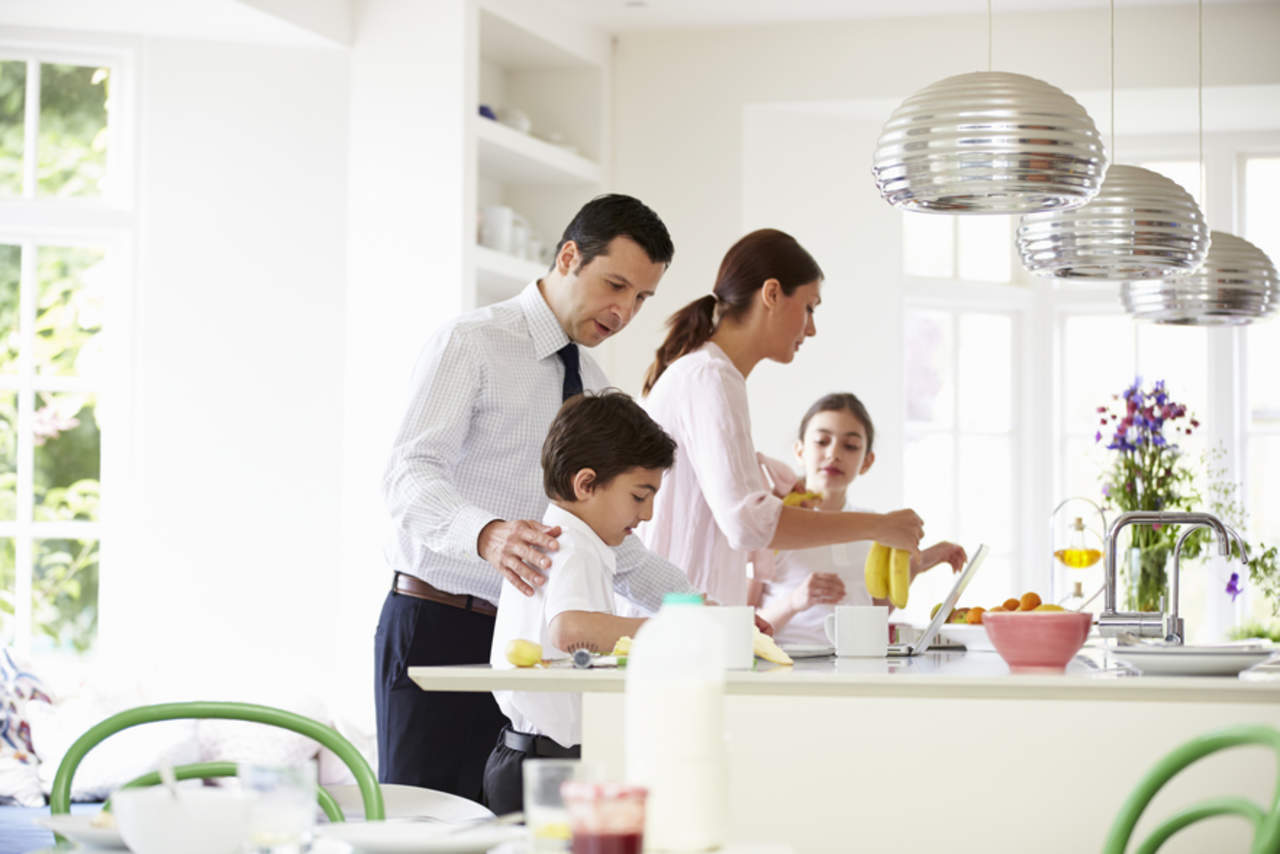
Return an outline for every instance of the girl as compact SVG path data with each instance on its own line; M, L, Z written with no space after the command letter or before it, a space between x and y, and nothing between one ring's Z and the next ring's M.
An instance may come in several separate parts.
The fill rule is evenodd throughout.
M772 624L778 644L830 644L823 629L824 619L837 605L889 605L888 600L872 600L865 587L863 567L872 542L861 542L787 551L776 556L759 613ZM852 393L837 393L824 396L810 407L802 419L794 451L804 471L796 490L821 494L821 499L807 505L823 511L840 511L845 509L848 486L859 476L866 473L874 462L874 425L863 403ZM954 572L962 569L967 558L963 547L942 541L912 556L911 578L943 562L951 564Z
M712 293L685 306L668 320L669 331L645 379L646 410L677 442L676 460L655 500L652 519L636 531L648 548L686 570L692 583L717 602L728 605L747 604L747 556L753 549L798 549L869 539L914 552L922 535L922 520L910 509L883 514L852 512L815 513L788 506L767 486L752 441L745 380L763 358L789 364L806 338L816 334L813 315L819 302L823 273L810 254L789 235L770 228L747 234L725 253Z

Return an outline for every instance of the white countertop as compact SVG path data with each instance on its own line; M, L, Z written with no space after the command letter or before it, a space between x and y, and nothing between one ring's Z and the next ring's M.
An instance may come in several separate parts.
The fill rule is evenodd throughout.
M777 666L758 660L756 670L726 672L726 694L750 696L783 695L801 697L933 697L952 699L1029 699L1280 704L1280 669L1259 669L1239 677L1166 677L1136 676L1091 667L1086 658L1107 665L1103 650L1088 650L1070 664L1065 674L1011 674L1001 657L991 652L933 652L911 658L866 659L848 658L800 659L792 666ZM624 690L626 671L610 667L582 670L564 667L495 670L486 665L407 668L409 677L424 690L449 691L536 690L615 694Z

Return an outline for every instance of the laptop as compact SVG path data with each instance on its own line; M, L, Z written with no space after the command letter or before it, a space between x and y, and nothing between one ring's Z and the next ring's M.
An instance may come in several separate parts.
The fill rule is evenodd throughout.
M887 657L908 657L918 655L928 650L986 556L988 549L987 544L981 544L972 555L925 631L916 643L898 644L890 644L887 649Z

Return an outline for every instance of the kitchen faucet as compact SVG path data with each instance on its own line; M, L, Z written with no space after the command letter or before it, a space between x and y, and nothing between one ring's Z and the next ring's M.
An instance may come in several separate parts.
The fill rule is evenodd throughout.
M1183 622L1179 616L1179 558L1182 545L1191 531L1199 527L1210 527L1215 532L1220 554L1228 557L1230 553L1229 538L1234 537L1241 546L1242 559L1246 553L1242 539L1212 514L1201 512L1178 512L1134 511L1119 515L1109 528L1105 541L1105 562L1104 566L1105 596L1103 611L1097 617L1099 632L1104 637L1116 637L1123 633L1130 633L1139 637L1158 637L1172 644L1181 644L1185 637ZM1189 526L1177 540L1174 551L1175 558L1170 579L1170 613L1156 612L1117 612L1116 554L1118 534L1123 527L1133 524L1180 524Z

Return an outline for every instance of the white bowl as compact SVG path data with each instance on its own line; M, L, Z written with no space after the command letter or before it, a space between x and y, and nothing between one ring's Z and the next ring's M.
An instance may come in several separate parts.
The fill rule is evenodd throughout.
M236 854L248 837L251 799L242 792L218 788L180 789L177 798L164 786L118 790L111 798L121 836L134 854L170 854L179 850L185 854Z

